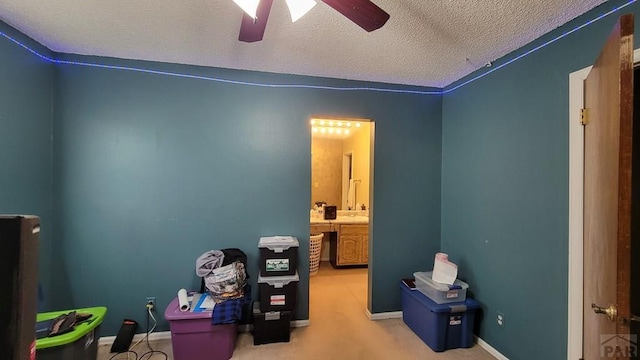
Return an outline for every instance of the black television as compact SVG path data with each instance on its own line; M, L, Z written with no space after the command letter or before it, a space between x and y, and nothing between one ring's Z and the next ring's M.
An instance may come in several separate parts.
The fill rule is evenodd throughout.
M35 329L38 301L38 249L40 226L40 220L37 216L29 215L0 215L0 277L3 281L0 281L0 359L15 360L35 359L36 349L36 333Z

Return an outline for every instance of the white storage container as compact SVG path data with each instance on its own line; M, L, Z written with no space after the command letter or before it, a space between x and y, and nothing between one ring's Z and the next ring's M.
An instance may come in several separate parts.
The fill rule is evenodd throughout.
M465 301L468 284L458 279L456 279L453 285L450 285L438 283L432 280L432 271L428 272L415 272L414 275L416 288L422 293L438 304L457 302L461 302Z

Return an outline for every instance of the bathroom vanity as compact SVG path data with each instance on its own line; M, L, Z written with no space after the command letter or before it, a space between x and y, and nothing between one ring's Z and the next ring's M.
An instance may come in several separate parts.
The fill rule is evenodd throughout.
M343 267L364 266L368 266L369 238L368 232L369 225L367 216L339 216L334 220L330 220L310 219L310 233L313 234L325 233L325 239L329 235L330 251L330 261L333 267L338 268Z

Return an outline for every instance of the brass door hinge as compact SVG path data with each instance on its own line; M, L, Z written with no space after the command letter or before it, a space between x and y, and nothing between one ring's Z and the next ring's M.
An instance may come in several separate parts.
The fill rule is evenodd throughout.
M580 119L582 125L586 125L589 123L588 110L589 109L584 108L580 110L581 121Z

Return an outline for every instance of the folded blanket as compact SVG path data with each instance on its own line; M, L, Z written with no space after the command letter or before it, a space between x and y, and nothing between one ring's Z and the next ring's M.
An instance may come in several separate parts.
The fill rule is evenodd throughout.
M228 300L216 304L212 313L212 324L214 325L227 324L241 322L247 316L251 306L251 293L250 286L248 285L243 289L244 295L242 298Z

